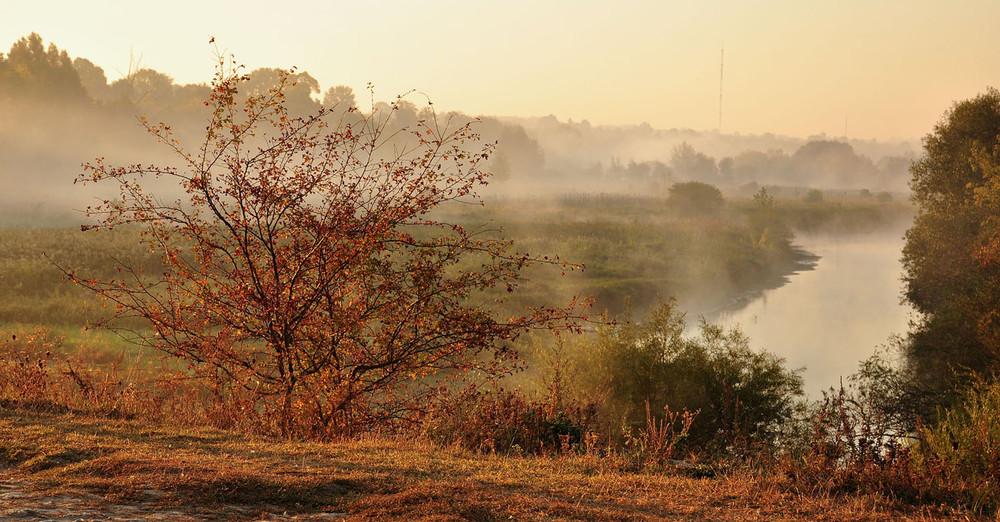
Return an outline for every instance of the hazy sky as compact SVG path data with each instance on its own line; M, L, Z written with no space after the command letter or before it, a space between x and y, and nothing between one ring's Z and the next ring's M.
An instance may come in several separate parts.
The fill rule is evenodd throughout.
M179 83L207 82L214 71L209 35L250 68L296 66L317 78L324 89L341 83L353 87L360 102L368 99L365 84L374 83L377 99L389 99L414 88L429 94L436 107L478 114L537 116L550 114L600 124L648 123L656 128L714 129L718 126L720 47L725 44L723 132L772 133L803 137L819 133L856 138L911 138L926 135L951 103L1000 84L1000 2L993 0L905 0L611 1L603 0L406 1L274 0L145 2L50 0L37 2L5 0L0 28L0 50L33 31L75 56L86 57L105 69L111 81L128 69L131 53L142 57L141 65L169 74Z

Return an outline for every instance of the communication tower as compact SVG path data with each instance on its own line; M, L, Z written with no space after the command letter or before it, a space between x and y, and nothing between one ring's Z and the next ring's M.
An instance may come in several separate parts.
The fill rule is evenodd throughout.
M722 122L723 84L724 62L724 43L720 53L720 77L719 100L718 132L721 134L722 132Z

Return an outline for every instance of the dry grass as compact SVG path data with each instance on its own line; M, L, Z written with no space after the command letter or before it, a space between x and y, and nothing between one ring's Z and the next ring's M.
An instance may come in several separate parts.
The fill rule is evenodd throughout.
M327 444L276 441L205 428L176 427L83 414L43 412L23 409L8 401L0 407L0 481L4 486L0 518L38 514L30 507L74 500L99 518L125 517L122 510L142 508L145 519L196 517L251 520L272 513L289 513L283 518L321 518L344 514L348 518L460 520L540 519L571 520L675 519L790 520L924 520L958 517L962 514L906 507L873 495L835 497L793 491L781 478L732 471L711 479L697 479L669 473L629 473L611 458L590 456L516 457L478 454L390 436L372 437Z

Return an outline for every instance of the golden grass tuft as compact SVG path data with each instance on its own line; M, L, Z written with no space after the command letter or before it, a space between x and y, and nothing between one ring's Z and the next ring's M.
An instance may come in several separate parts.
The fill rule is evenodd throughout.
M0 407L0 465L4 485L14 484L25 496L14 500L12 509L42 499L91 499L89 509L110 516L122 506L194 516L245 519L272 512L305 518L342 513L353 519L503 520L627 520L631 519L814 520L934 520L961 514L943 510L908 507L876 495L836 496L793 491L781 478L735 470L710 479L698 479L671 472L628 472L612 458L573 454L519 457L477 453L389 436L369 436L333 443L314 443L281 441L207 428L183 427L90 414L48 412L8 406Z

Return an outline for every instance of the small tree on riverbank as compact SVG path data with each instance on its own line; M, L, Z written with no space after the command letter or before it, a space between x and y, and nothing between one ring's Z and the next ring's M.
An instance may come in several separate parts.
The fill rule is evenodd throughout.
M471 124L454 126L429 112L413 128L389 131L392 112L363 115L348 107L353 117L330 121L331 108L323 108L311 117L293 118L286 108L284 92L291 84L292 70L281 74L273 89L243 97L240 91L249 78L222 59L207 104L213 110L204 141L193 151L182 146L167 125L142 124L176 153L182 167L110 166L99 160L86 166L79 182L118 182L121 199L105 201L87 211L104 228L138 224L150 246L162 254L164 272L147 275L123 263L121 279L96 280L68 272L74 280L115 305L115 318L139 318L148 322L149 331L132 331L129 339L184 359L232 407L266 418L284 435L325 436L386 421L411 418L455 377L473 371L496 376L517 366L508 343L527 329L570 327L572 307L542 306L508 318L499 316L490 289L516 290L521 269L538 262L575 267L513 251L511 243L490 230L472 230L428 219L427 213L442 203L457 200L478 201L474 189L486 183L487 173L480 168L494 146L481 146ZM187 197L172 203L144 189L152 177L177 183Z

